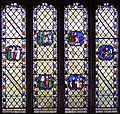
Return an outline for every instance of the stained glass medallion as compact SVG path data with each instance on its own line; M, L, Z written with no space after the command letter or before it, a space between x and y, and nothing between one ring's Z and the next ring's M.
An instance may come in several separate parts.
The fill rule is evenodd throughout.
M84 85L86 80L84 78L82 75L71 75L69 78L68 83L69 81L68 85L69 83L69 88L72 90L82 90L84 86L85 87L85 85ZM87 85L86 86L87 88Z
M42 75L44 76L40 75L39 75L36 81L39 89L42 90L47 90L45 89L49 90L52 89L54 80L53 81L53 77L49 75Z
M108 112L107 113L117 112L117 99L118 101L117 94L118 94L117 89L118 89L117 85L118 67L118 28L117 9L112 5L108 5L110 4L106 3L103 5L98 7L96 11L96 30L95 28L96 34L96 88L95 92L96 98L96 112L104 113Z
M87 12L86 8L78 3L74 3L73 5L66 6L65 9L64 14L65 12L64 19L64 24L65 32L64 30L65 36L65 44L64 42L65 48L65 112L68 113L85 113L87 112L88 100L88 28L87 23L88 25L88 19Z
M82 45L83 41L83 36L81 31L70 31L68 34L68 41L71 46L74 45ZM66 40L67 40L67 39L66 38Z
M40 46L47 46L52 45L53 39L53 35L52 31L40 31L37 33L37 37L38 43Z
M9 5L4 5L6 6L2 7L2 106L3 112L18 113L22 112L21 113L25 112L26 104L26 28L26 16L25 9L22 5L18 5L15 3L13 3Z
M111 45L101 45L99 48L99 59L104 60L112 60L113 58L113 53L114 55L113 48Z
M13 45L9 45L11 46L6 47L5 53L4 54L6 55L6 59L10 61L16 61L21 59L22 55L21 51L22 49L20 46L16 45L17 46Z
M34 71L33 78L33 84L34 106L34 112L53 113L57 111L57 11L55 7L46 3L41 3L43 4L34 7L33 14L33 37L33 73Z

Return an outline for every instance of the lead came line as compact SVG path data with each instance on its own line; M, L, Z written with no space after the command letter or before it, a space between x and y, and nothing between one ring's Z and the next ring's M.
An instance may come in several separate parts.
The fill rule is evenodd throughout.
M7 75L6 75L8 79L12 82L14 86L19 92L19 93L23 92L19 90L22 90L22 88L16 81L10 73L9 70L6 69L7 73Z

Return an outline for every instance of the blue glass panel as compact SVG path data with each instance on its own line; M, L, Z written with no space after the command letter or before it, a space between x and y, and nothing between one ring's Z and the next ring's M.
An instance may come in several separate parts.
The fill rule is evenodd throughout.
M113 47L110 45L103 45L99 47L99 58L102 60L112 60L114 55L113 56L114 51L113 53Z

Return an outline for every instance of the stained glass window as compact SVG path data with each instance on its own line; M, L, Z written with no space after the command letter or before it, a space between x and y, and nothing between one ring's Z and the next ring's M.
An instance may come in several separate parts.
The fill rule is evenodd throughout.
M96 11L96 24L95 22L96 28L95 27L96 37L96 77L96 87L95 91L96 99L96 112L106 113L116 112L117 112L117 100L118 100L117 96L118 92L117 91L118 87L117 86L118 68L118 14L117 10L113 5L109 5L108 3L103 4L105 5L98 6L97 10Z
M88 17L86 8L78 3L74 3L73 5L69 5L65 7L64 16L64 23L65 32L64 30L65 38L65 44L64 42L65 48L65 112L68 113L81 113L87 112L88 102Z
M33 14L33 56L33 73L34 71L33 78L33 90L34 102L34 112L44 112L48 113L52 112L53 113L57 111L57 11L55 7L46 3L41 3L43 4L34 7Z
M3 112L25 112L26 104L26 17L25 8L22 6L15 3L13 3L9 5L4 5L6 6L2 7L2 42L2 106Z

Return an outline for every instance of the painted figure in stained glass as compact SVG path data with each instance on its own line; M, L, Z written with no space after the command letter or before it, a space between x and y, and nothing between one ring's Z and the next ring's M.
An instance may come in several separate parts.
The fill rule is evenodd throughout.
M19 46L8 46L6 49L6 58L11 61L18 60L22 59L21 58L21 47Z
M70 45L76 45L74 44L81 45L82 45L83 41L83 36L82 32L78 31L71 31L70 33L69 31L68 37L68 41Z
M113 58L113 47L110 45L103 45L99 47L99 56L101 60L112 60Z
M79 90L83 88L84 84L83 76L81 74L80 76L76 75L71 75L69 78L69 86L71 90Z
M39 76L36 81L37 81L38 85L38 88L41 90L47 89L51 89L53 86L53 80L52 76L48 75L44 74L46 75L39 75Z
M52 32L50 31L40 31L37 33L37 37L38 43L40 46L47 46L52 45Z

